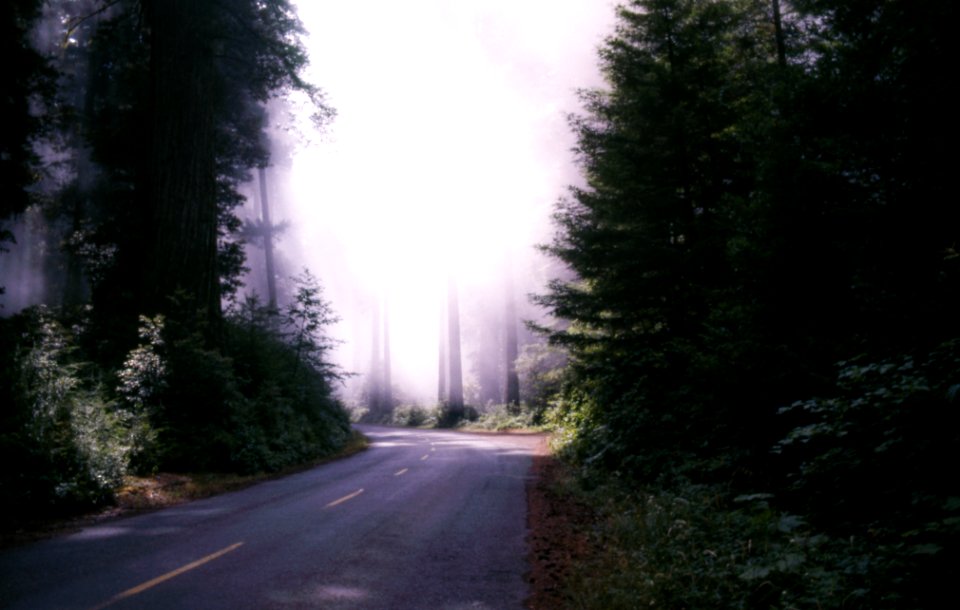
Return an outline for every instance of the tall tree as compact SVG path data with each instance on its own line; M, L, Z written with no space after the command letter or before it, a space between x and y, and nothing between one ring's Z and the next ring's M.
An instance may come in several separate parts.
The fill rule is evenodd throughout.
M607 458L616 459L624 452L637 452L671 460L686 450L710 451L734 436L735 422L755 419L744 402L734 403L720 398L736 375L717 375L708 356L716 347L706 344L717 331L735 334L745 307L713 307L741 271L731 262L743 207L749 207L754 183L752 129L741 123L742 112L763 104L758 79L776 55L773 40L756 37L756 29L766 21L765 7L757 2L662 0L636 0L619 9L619 27L599 53L610 89L583 92L586 113L571 120L579 141L577 151L588 186L571 189L571 197L559 203L556 216L560 234L549 250L578 273L574 281L555 281L541 302L573 324L553 334L553 341L569 346L581 387L589 387L584 414ZM656 472L656 459L646 463ZM702 375L705 384L691 384Z
M458 291L455 279L451 276L448 281L447 306L447 315L448 361L449 383L446 407L449 418L455 421L462 418L464 410L460 333L460 319Z
M206 322L216 328L220 319L220 291L217 255L218 216L216 161L216 113L221 106L224 84L216 66L217 6L214 2L187 0L144 0L144 10L150 34L151 64L149 147L148 173L144 190L152 230L143 290L145 307L152 312L169 310L167 299L182 291L193 301L192 306L203 312Z
M383 306L383 383L382 398L383 408L387 411L393 410L392 375L390 337L390 326L389 301L384 297Z
M368 379L368 404L370 411L375 418L379 418L383 413L383 375L381 345L381 338L382 328L380 299L374 296L371 312L371 355Z
M258 176L261 210L262 236L264 245L265 267L268 297L268 306L274 310L277 306L277 294L273 247L274 235L276 229L272 223L271 219L266 178L266 168L261 166L258 170Z
M447 372L449 364L447 353L447 320L446 315L447 303L444 302L440 309L438 317L439 324L438 333L438 403L442 405L447 401Z
M517 319L515 298L512 281L507 283L504 320L505 328L505 339L504 352L506 376L504 398L504 403L518 408L520 404L520 384L517 369L517 360L519 353L518 346Z

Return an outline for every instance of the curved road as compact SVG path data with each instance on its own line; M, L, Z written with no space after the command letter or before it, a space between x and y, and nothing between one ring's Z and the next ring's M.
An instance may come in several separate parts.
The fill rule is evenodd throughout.
M89 528L68 536L0 552L0 607L37 609L52 608L167 608L494 609L521 608L527 589L525 482L536 437L471 434L363 426L359 428L374 442L368 450L350 458L239 491Z

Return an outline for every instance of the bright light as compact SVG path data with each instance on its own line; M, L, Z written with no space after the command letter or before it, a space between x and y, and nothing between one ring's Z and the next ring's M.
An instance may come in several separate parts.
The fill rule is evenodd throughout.
M543 0L370 0L362 3L301 1L297 11L310 35L307 42L311 60L310 79L324 90L338 115L324 139L296 155L283 190L285 216L294 223L286 248L319 275L344 322L339 331L347 345L343 363L349 368L365 367L363 338L373 294L385 295L390 304L394 376L417 384L414 393L427 398L435 386L438 315L447 274L455 273L467 300L472 292L495 289L506 258L519 270L520 256L545 239L551 205L575 178L569 150L573 143L564 115L577 110L574 88L598 85L595 49L608 32L614 9L598 0L553 1Z

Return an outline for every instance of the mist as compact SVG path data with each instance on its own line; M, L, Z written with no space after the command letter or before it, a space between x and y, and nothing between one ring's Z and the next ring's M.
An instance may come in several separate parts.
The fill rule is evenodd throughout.
M550 240L552 206L568 185L578 182L567 115L578 110L576 89L600 85L595 51L612 24L613 6L603 2L510 2L425 0L400 4L389 2L325 5L301 1L298 12L307 30L311 64L307 75L323 88L338 115L324 133L304 136L287 162L269 169L279 216L290 222L277 247L282 259L309 267L320 277L341 321L333 331L342 342L335 358L343 368L359 373L346 392L358 396L371 361L372 319L377 301L389 312L392 379L398 401L429 403L437 399L438 316L443 308L448 277L455 277L460 293L465 387L476 392L479 353L498 340L489 329L500 329L507 286L513 286L521 320L541 317L526 296L542 289L552 266L534 247ZM533 339L521 326L521 341Z

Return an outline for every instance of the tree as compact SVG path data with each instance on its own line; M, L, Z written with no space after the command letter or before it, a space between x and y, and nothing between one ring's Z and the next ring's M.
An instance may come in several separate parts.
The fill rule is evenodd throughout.
M447 371L449 364L447 353L447 322L445 312L448 304L444 303L439 312L438 318L439 324L438 335L439 339L438 352L438 403L442 405L447 399Z
M519 353L518 346L516 306L512 282L508 282L506 292L506 300L504 317L505 333L504 355L506 375L504 397L504 403L518 409L520 405L520 384L517 369L517 361Z
M464 406L461 355L459 305L457 284L452 275L448 280L447 305L447 319L448 359L449 385L446 406L447 416L451 421L456 421L462 418L464 413Z
M168 2L122 0L73 21L98 24L90 55L91 85L85 111L93 157L104 174L102 191L96 195L98 209L91 213L92 239L105 246L112 244L117 251L116 261L93 299L106 319L137 319L132 314L148 310L168 311L172 297L190 300L190 312L202 311L202 321L212 341L219 323L221 297L236 290L244 259L237 235L241 225L232 210L243 201L237 187L250 179L250 169L269 165L269 142L264 133L267 99L294 89L307 95L315 104L318 122L332 115L316 88L300 79L299 72L306 63L306 53L298 37L303 30L287 0Z
M268 307L277 308L277 295L273 247L274 234L276 229L271 221L266 180L266 169L261 166L258 170L258 175L261 209L261 215L266 273L268 300Z
M151 61L149 145L148 171L144 191L152 232L143 282L144 306L150 313L169 311L167 299L181 290L188 296L207 323L216 329L220 318L220 292L217 256L218 213L216 171L216 118L224 85L216 67L217 7L211 2L183 0L159 1L144 1L145 14L150 36Z
M548 250L572 268L578 277L571 281L554 281L540 302L572 324L552 334L552 341L568 347L584 394L586 419L596 442L589 450L618 461L625 454L641 453L672 461L687 451L713 451L716 444L729 441L733 427L753 418L749 405L729 403L722 398L727 379L714 366L708 342L717 328L734 333L742 310L715 306L740 278L729 256L742 228L739 219L754 187L752 130L741 125L742 113L764 103L757 82L774 55L773 40L757 39L755 29L764 18L757 2L633 1L619 11L620 26L599 53L610 89L582 92L585 115L570 119L579 141L576 151L587 183L557 205L558 237Z

